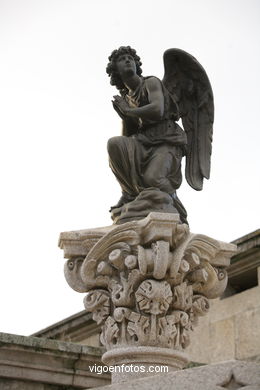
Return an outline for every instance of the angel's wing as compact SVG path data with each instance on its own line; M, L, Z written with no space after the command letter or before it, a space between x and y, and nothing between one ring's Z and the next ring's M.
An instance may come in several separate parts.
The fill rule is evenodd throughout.
M195 58L183 50L177 49L169 49L164 54L164 60L165 74L162 82L178 105L184 129L187 135L188 144L187 149L185 174L187 182L196 190L201 190L203 186L203 179L210 177L210 161L212 146L212 140L214 112L213 92L209 80L205 71Z

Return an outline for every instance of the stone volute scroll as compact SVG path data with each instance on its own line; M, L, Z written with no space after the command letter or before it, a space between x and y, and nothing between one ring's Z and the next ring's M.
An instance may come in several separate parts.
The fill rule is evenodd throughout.
M128 366L143 367L144 371L125 371L123 375L116 372L112 373L112 382L121 382L137 376L155 375L148 370L152 366L167 366L170 371L184 368L189 360L185 350L190 342L190 335L202 315L207 315L210 308L210 300L221 296L227 285L227 267L236 249L235 245L222 242L201 234L192 234L189 229L186 211L176 193L181 184L181 160L186 157L186 180L195 189L201 191L204 177L209 179L213 116L214 111L212 90L205 71L194 57L179 49L168 49L164 55L165 76L162 81L155 77L142 77L141 62L134 49L124 45L110 55L107 70L111 82L119 91L121 96L114 96L113 107L123 122L123 135L108 140L108 149L110 166L122 189L122 196L117 204L110 209L114 224L107 227L61 233L59 244L67 260L65 264L65 278L71 288L84 294L84 306L101 328L100 340L106 350L102 358L103 362L110 366ZM182 119L184 130L177 124L178 118Z
M178 214L150 213L147 218L105 228L63 233L60 238L60 247L64 249L65 255L68 259L65 265L65 276L69 285L78 292L87 292L84 299L84 304L87 311L92 312L94 321L102 325L101 341L107 351L103 356L103 362L108 365L134 364L146 367L153 365L166 366L173 370L184 368L189 361L185 351L190 341L190 333L196 325L200 316L206 315L210 307L210 299L220 296L225 289L227 282L226 268L229 264L230 257L235 251L235 246L218 241L204 235L190 233L188 225L180 223ZM125 376L113 374L114 381L126 380Z

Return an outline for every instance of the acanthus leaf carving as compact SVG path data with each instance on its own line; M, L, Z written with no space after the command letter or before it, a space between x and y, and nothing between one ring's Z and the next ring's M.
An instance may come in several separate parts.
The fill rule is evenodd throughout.
M158 323L158 339L160 343L163 347L174 348L176 348L176 342L178 330L176 324L176 317L173 313L172 315L169 315L159 318Z
M87 311L93 313L93 318L97 323L98 324L102 323L109 315L110 313L110 297L108 292L104 290L95 290L91 291L85 296L84 301L84 305Z
M90 250L86 258L70 259L66 265L67 279L72 288L89 292L84 301L86 309L93 313L93 318L99 324L103 322L101 341L108 349L128 345L158 346L180 350L185 349L189 343L189 334L198 321L198 317L206 314L210 308L208 298L217 297L223 292L227 281L227 274L225 270L227 263L228 255L234 251L234 246L228 246L202 235L194 235L190 234L187 226L167 219L163 222L163 215L158 216L154 213L144 220L126 223L109 230ZM167 231L164 236L164 226Z
M130 317L129 315L128 321L127 330L130 336L131 336L130 341L134 344L144 345L148 345L149 335L150 322L148 317L147 317L135 312L131 312Z
M188 310L190 309L192 305L192 301L193 291L192 285L188 285L186 281L182 283L181 284L174 287L174 296L173 305L174 309L181 310Z
M106 320L105 323L102 328L102 332L100 338L101 343L107 347L108 348L112 348L117 344L119 335L119 328L118 324L113 317L109 316Z

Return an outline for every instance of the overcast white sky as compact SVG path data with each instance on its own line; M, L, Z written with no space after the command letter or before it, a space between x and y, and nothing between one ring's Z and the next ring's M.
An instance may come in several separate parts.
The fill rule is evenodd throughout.
M105 72L108 57L112 50L122 45L132 45L142 58L144 75L163 77L163 51L173 47L180 48L194 55L206 70L213 88L216 112L215 118L211 179L205 183L203 192L195 192L185 182L178 194L188 211L191 230L225 241L230 241L259 228L260 204L259 198L260 90L260 3L256 0L168 0L131 0L0 0L0 58L1 200L0 205L1 237L0 312L1 318L0 331L28 335L83 309L83 296L69 288L63 276L63 252L57 247L59 232L110 225L111 221L108 210L120 197L119 187L108 166L106 144L109 137L120 134L120 120L112 108L111 99L116 92Z

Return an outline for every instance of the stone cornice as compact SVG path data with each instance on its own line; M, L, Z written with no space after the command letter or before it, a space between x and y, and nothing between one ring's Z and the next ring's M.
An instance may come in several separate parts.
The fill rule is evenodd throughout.
M92 315L84 310L80 312L48 327L33 334L31 336L56 339L60 339L66 341L71 341L75 342L84 340L91 336L91 335L96 334L100 331L100 327L92 320Z
M227 270L230 279L235 276L240 275L250 270L255 269L260 266L260 229L259 229L249 234L244 236L233 241L233 243L237 245L238 251L231 259L231 264Z
M102 375L102 377L94 372L90 372L89 367L95 364L102 365L100 358L100 349L81 345L40 338L20 336L11 334L0 333L0 378L7 378L18 381L33 381L37 382L63 386L73 386L73 388L85 388L101 386L110 383L110 379L109 375Z

